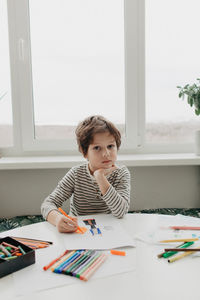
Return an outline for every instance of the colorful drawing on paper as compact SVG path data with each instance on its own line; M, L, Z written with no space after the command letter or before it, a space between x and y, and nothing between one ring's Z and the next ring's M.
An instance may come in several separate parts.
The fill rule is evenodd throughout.
M96 225L96 220L94 219L86 219L82 221L84 222L86 226L90 226L90 231L93 236L99 234L101 235L102 233L100 229L98 228L100 227L96 227L97 223Z

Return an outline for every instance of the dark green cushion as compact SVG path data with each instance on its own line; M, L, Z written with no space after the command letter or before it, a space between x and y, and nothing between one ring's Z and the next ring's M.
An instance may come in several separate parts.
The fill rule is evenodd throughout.
M136 213L140 213L157 214L172 215L181 214L186 216L190 216L200 218L200 208L161 208L157 209L149 209L134 211Z
M0 218L0 232L12 229L26 225L27 225L44 221L43 217L40 215L29 215L27 216L18 216L11 218Z

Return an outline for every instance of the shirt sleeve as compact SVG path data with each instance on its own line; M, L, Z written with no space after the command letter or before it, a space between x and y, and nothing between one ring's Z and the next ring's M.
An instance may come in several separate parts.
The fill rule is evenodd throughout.
M117 176L115 184L110 184L110 186L106 193L106 194L103 195L103 198L106 203L114 216L118 218L121 218L128 212L130 204L130 174L129 170L125 167L123 167L119 172L118 176Z
M44 219L47 219L47 217L50 211L55 210L57 210L57 208L62 206L63 202L69 199L73 193L74 191L75 177L75 173L73 168L69 170L69 171L62 179L58 184L57 186L53 191L43 202L41 206L41 212Z

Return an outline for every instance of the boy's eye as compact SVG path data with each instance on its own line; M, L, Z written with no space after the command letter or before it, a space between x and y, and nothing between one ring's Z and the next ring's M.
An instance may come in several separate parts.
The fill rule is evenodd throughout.
M106 148L111 149L116 145L112 144L111 145L107 145L109 146Z
M95 146L93 149L97 151L101 149L100 148L99 146Z

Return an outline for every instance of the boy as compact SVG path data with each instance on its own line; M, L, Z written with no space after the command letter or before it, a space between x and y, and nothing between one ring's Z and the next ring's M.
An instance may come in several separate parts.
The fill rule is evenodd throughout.
M56 226L59 232L72 232L77 230L77 218L71 220L60 214L57 208L62 206L63 202L67 200L71 197L70 202L70 211L73 216L101 213L111 213L118 218L122 217L128 212L130 201L130 174L128 170L125 166L117 166L115 163L117 159L117 152L121 144L121 135L117 128L112 123L101 116L95 115L87 118L78 125L76 129L76 136L79 150L87 160L87 162L78 166L73 167L69 171L59 183L55 190L44 200L41 207L42 215L47 221Z

